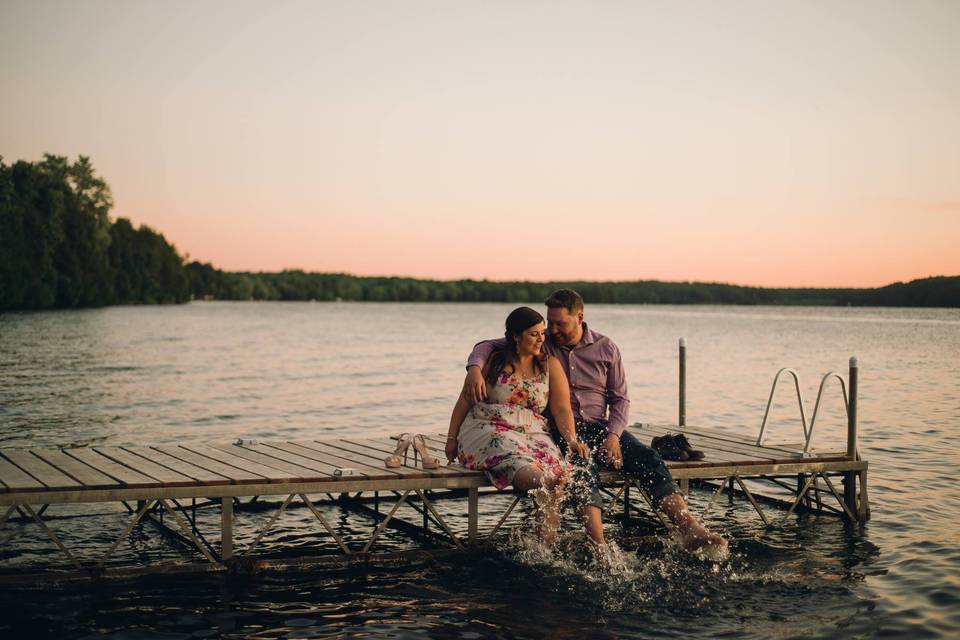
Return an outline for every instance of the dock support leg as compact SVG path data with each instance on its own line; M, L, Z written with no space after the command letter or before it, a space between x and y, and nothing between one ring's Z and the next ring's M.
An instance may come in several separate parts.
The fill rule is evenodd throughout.
M678 393L678 428L682 429L685 425L686 405L686 353L685 338L679 338L679 370Z
M175 522L182 532L212 565L219 565L218 561L193 533L189 526L189 523L183 518L179 512L181 510L171 506L166 499L159 499L161 506L170 511Z
M420 498L422 514L422 526L425 535L428 531L429 523L426 494L429 490L426 490L418 492Z
M232 537L233 521L233 497L223 497L221 500L221 556L224 561L230 560L233 556L233 541Z
M860 490L859 503L857 511L858 519L861 522L865 522L870 519L870 511L867 487L867 471L863 470L859 474Z
M761 518L761 519L766 527L770 527L771 523L768 519L755 498L738 474L734 474L734 478L749 501Z
M848 421L847 444L847 457L851 460L859 460L858 443L858 365L856 357L851 357L850 360L848 380L849 384L849 396L847 410ZM846 473L843 480L844 490L844 501L848 510L854 513L858 513L856 480L859 473L850 471Z
M428 512L433 515L437 523L449 537L454 544L459 549L463 549L463 546L453 532L445 522L442 517L429 500L426 495L426 490L416 490L419 496L424 509L424 518L427 519L426 514ZM428 531L425 527L424 532Z
M679 487L681 492L684 496L689 497L690 493L690 486L688 478L682 478L679 482Z
M468 543L473 544L477 541L478 529L478 508L479 492L477 487L468 488Z
M71 562L77 569L82 571L83 567L80 563L69 551L55 534L42 520L28 504L23 504L22 507L45 532L48 536L58 547L61 551Z
M822 472L819 475L825 482L829 490L831 491L838 501L843 509L846 516L852 522L856 522L857 518L854 511L850 510L844 500L836 490L828 475ZM818 474L812 474L815 481Z
M727 483L727 478L724 478L718 483L716 488L712 495L710 500L701 514L700 519L701 521L705 519L711 508L714 503L723 490Z

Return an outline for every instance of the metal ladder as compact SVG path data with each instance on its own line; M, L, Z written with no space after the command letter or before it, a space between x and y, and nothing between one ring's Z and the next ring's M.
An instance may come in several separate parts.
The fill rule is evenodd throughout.
M831 371L825 374L821 379L811 420L808 427L806 419L804 404L800 387L799 375L795 369L786 367L780 369L775 376L773 382L758 436L756 442L756 446L762 446L770 411L775 393L783 374L788 373L793 378L799 409L804 438L803 456L810 456L809 450L812 437L827 382L834 377L839 381L844 404L844 409L849 421L850 410L845 378L835 371Z

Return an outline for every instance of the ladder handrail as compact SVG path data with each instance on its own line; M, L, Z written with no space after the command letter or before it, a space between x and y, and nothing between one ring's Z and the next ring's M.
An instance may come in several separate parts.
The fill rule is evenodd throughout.
M773 382L758 436L756 442L756 446L762 446L764 433L775 392L782 375L786 372L792 376L794 381L805 441L809 443L809 431L807 425L805 416L804 405L800 388L799 377L798 373L793 368L784 367L779 370L775 376Z
M830 379L834 377L839 380L846 413L849 419L849 403L845 380L837 371L830 371L822 377L815 403L815 407L812 416L803 451L806 454L809 450L814 428L826 382Z

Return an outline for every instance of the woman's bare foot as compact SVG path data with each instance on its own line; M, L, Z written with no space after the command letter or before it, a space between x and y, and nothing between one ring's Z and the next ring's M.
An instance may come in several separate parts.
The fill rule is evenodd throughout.
M560 513L560 505L568 478L566 473L555 475L549 472L539 463L533 463L518 470L514 476L513 483L515 488L529 491L533 498L536 506L536 534L545 547L551 547L555 544L561 520Z
M543 488L536 490L534 497L538 510L538 536L543 544L547 547L552 547L556 541L561 521L560 512L560 504L562 493L555 485L552 489Z

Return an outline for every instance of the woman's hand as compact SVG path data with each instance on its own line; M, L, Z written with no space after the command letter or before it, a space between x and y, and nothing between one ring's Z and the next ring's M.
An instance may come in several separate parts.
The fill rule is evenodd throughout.
M587 460L589 456L589 449L582 441L576 440L573 442L568 444L568 452L575 453L581 457L582 459Z
M452 463L457 459L458 449L458 442L456 438L452 439L448 436L445 447L445 451L448 463Z

